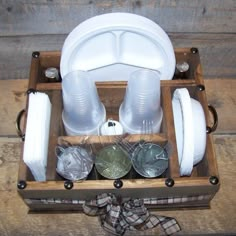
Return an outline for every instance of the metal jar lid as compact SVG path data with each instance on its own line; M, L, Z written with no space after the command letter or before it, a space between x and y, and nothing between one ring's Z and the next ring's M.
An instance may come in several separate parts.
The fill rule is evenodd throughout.
M57 68L53 67L50 67L46 69L45 72L45 76L50 79L55 79L56 81L59 80L59 73Z

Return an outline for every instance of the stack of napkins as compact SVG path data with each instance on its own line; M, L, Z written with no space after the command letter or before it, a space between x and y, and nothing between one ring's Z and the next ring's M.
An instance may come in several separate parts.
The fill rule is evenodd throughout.
M46 171L48 150L49 134L50 123L51 111L51 104L48 95L40 92L38 92L29 94L29 102L26 128L24 149L23 158L24 161L31 171L36 181L46 181Z

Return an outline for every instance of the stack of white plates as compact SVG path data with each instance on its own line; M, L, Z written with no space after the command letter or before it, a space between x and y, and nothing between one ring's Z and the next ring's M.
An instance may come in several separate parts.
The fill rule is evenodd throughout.
M62 78L71 71L79 70L88 71L94 81L127 81L132 72L140 68L152 69L161 72L161 80L169 80L173 78L175 67L175 54L170 40L167 34L154 22L144 17L138 15L127 13L110 13L91 18L78 25L68 36L65 41L63 46L60 67Z

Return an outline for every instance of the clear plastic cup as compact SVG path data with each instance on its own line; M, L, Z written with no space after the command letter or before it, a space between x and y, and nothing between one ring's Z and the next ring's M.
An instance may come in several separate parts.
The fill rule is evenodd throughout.
M160 130L163 114L160 102L160 73L156 71L145 69L141 69L132 73L128 81L128 83L124 100L120 107L119 112L119 120L125 131L132 134L138 133L142 133L143 127L144 122L148 122L152 124L152 132L157 134Z
M106 114L104 105L100 101L94 81L92 81L87 72L81 71L74 71L69 73L63 78L62 82L62 86L63 106L62 118L67 135L98 135L100 127L105 120Z

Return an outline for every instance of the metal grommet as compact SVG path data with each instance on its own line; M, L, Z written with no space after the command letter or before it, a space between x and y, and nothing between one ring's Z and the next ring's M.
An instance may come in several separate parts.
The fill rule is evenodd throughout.
M204 91L205 90L205 86L201 84L199 84L198 86L197 84L197 89L200 91Z
M115 180L113 184L115 188L120 189L118 188L122 188L123 184L123 183L120 179L116 179L118 180Z
M169 178L165 180L165 185L168 187L173 187L175 183L173 179L171 178Z
M18 189L22 190L26 188L27 184L26 181L22 180L20 180L17 184Z
M218 177L214 176L212 176L209 178L209 182L213 185L217 185L219 182L219 181Z
M64 185L65 189L69 190L73 188L73 182L68 180L64 182Z
M37 58L41 55L40 54L38 51L34 51L32 54L33 59L34 58Z
M191 53L195 54L198 53L198 49L194 47L190 49Z

